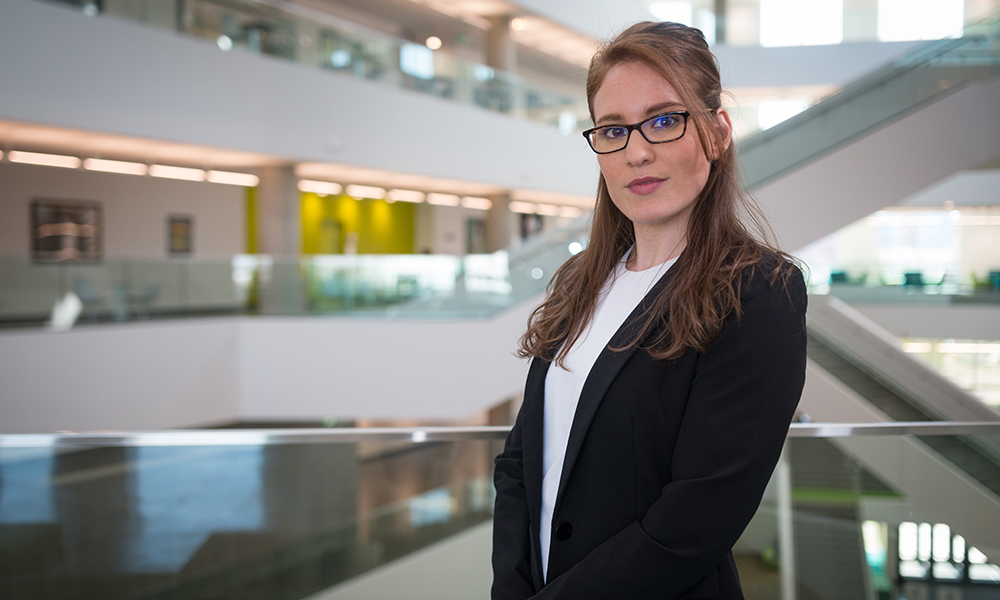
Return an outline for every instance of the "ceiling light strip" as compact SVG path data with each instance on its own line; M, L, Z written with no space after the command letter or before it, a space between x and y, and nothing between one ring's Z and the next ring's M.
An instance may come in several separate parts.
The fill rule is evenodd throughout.
M398 201L414 203L419 203L424 201L426 196L425 193L419 191L403 189L390 189L387 195L387 199L394 202Z
M256 175L244 173L210 170L206 176L207 181L214 183L239 186L248 187L254 187L258 185L259 179Z
M124 174L139 175L146 175L148 171L148 167L142 163L94 158L88 158L83 161L83 168L90 171Z
M378 187L352 184L345 187L346 194L356 198L381 199L386 198L386 189Z
M71 156L32 152L17 151L9 151L8 160L12 163L29 164L33 165L75 169L80 167L82 161L77 157Z
M462 206L466 208L480 210L488 210L492 207L492 203L489 199L478 197L466 196L461 199Z
M536 214L536 205L533 203L521 201L511 201L508 205L510 211L512 212L524 214Z
M154 177L180 180L195 181L204 181L206 177L206 172L201 169L154 164L149 166L149 175Z
M341 193L343 188L340 184L326 181L311 180L303 179L298 182L298 189L303 192L314 193L322 196L331 195L336 195Z
M458 206L461 201L459 196L453 194L435 193L428 193L426 199L429 204L444 206Z

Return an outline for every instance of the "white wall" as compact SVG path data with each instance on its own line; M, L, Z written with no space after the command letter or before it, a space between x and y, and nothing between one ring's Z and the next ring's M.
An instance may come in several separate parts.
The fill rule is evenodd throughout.
M0 256L28 258L30 254L30 203L34 199L83 200L100 202L102 208L104 257L108 259L167 258L167 218L171 215L185 215L193 217L193 257L228 256L245 251L246 225L246 189L241 187L209 183L184 181L17 164L2 162L0 166Z
M0 433L109 429L139 430L206 425L235 420L318 420L325 417L390 419L463 420L521 392L528 363L512 355L534 302L528 302L491 320L433 321L417 322L316 317L199 319L80 327L64 333L37 331L0 331Z
M431 246L433 254L447 254L461 256L466 253L467 234L466 229L466 219L479 217L485 219L485 212L472 210L459 207L452 207L430 206L429 211L432 217L433 245Z
M0 333L0 432L9 433L67 430L135 430L185 427L231 421L239 415L240 322L234 318L172 322L134 323L130 325L82 327L64 334L36 330Z
M0 94L0 118L256 152L297 161L327 161L492 184L506 188L528 188L591 195L597 163L588 147L575 136L562 136L553 128L469 106L321 70L315 67L237 51L222 52L212 43L105 16L90 19L77 10L32 0L7 0L0 3Z
M461 420L514 396L522 389L528 363L512 355L535 302L527 302L493 320L438 321L430 320L419 322L334 318L261 318L244 321L242 331L241 416L250 419L303 419L367 417L379 419L402 418Z

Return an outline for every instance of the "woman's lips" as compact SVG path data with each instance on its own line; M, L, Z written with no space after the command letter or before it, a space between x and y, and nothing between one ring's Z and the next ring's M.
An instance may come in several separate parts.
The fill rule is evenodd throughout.
M658 189L666 179L653 177L643 177L631 181L626 187L635 194L644 195L651 193Z

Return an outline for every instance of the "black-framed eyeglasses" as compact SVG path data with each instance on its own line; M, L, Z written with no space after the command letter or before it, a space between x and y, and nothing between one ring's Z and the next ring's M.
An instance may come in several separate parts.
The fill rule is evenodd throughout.
M658 144L679 140L686 132L687 123L690 115L689 111L673 111L656 115L638 123L627 125L605 125L586 130L583 134L593 151L598 154L607 154L623 150L627 145L633 130L638 130L645 140L652 144Z

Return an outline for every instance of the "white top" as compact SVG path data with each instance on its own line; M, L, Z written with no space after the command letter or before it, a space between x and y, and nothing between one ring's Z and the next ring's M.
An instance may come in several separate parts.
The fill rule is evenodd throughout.
M563 369L552 364L546 375L544 395L544 431L542 499L540 530L543 576L547 581L547 567L551 538L552 518L571 427L580 395L590 371L600 354L626 319L654 285L676 260L676 257L654 267L638 272L626 270L628 251L618 264L601 291L593 318L566 356Z

